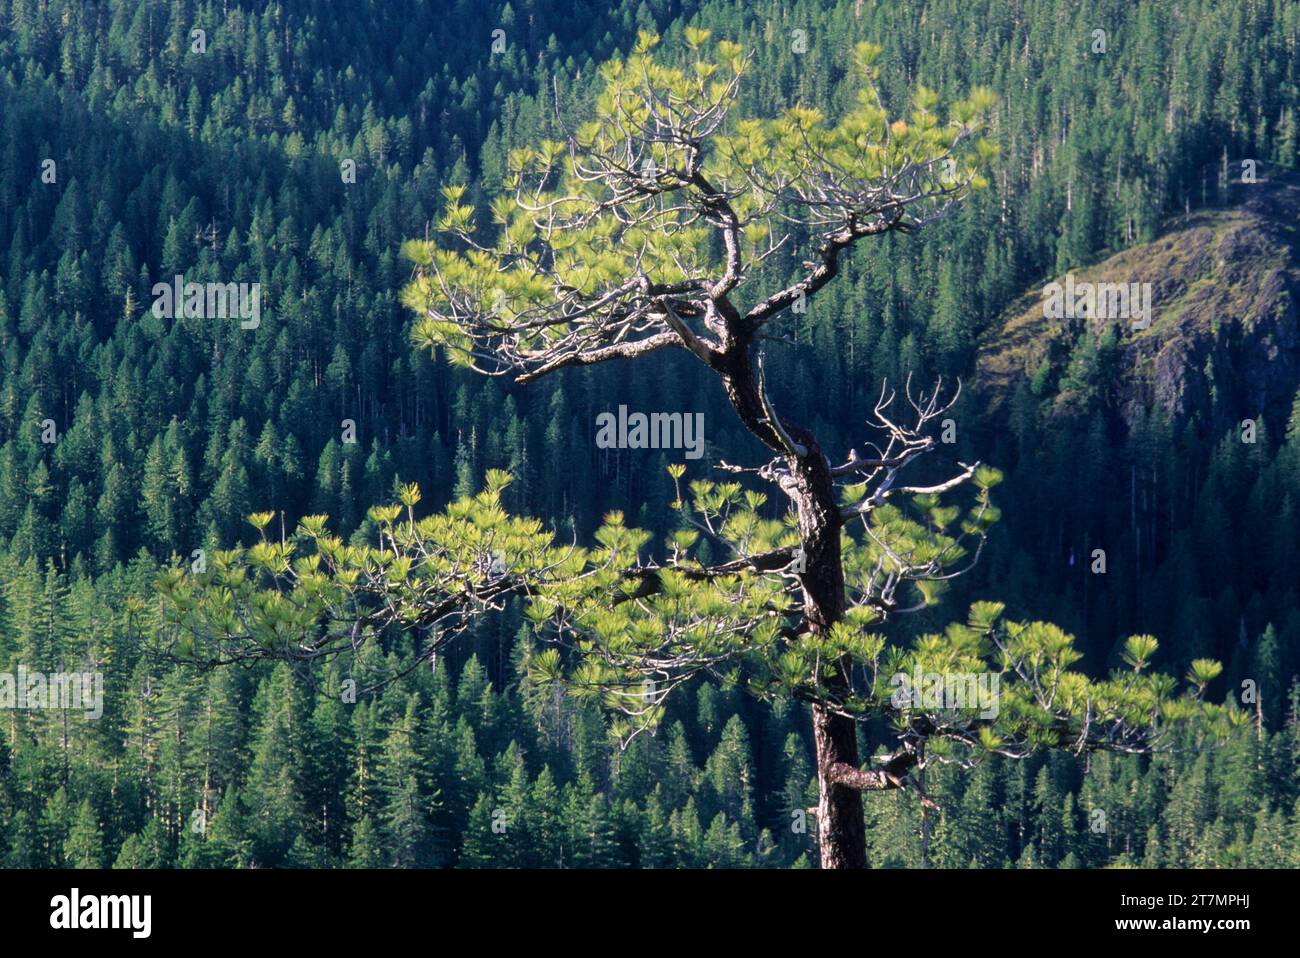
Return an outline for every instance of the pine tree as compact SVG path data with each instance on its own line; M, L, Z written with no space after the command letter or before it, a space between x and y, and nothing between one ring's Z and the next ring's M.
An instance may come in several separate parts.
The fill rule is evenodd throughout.
M402 719L395 724L384 743L377 769L377 781L383 798L379 815L393 867L423 867L434 863L435 853L431 846L428 816L434 801L427 794L427 776L421 756L421 732L418 711L418 700L412 695L407 701Z
M303 816L298 785L302 779L302 748L304 731L302 693L287 666L282 664L277 667L268 681L264 682L254 705L254 711L260 718L252 738L252 760L245 789L249 807L254 858L260 863L272 865L283 859L297 835Z
M63 847L63 859L69 867L83 869L98 869L104 866L104 849L101 834L101 827L90 801L86 798L79 807Z
M385 856L379 837L378 830L369 816L364 816L353 828L352 839L347 858L348 867L364 869L383 867Z
M504 835L509 830L509 821L503 810L495 806L486 793L480 793L470 810L461 848L459 868L486 868L499 867Z
M673 839L669 821L665 813L662 801L662 788L658 785L647 799L638 841L638 866L642 868L671 868L674 864Z

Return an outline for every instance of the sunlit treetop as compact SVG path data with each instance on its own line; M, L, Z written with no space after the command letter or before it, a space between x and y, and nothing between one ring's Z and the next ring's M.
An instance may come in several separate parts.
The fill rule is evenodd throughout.
M559 139L512 151L503 190L490 204L490 223L478 222L461 186L446 186L438 240L408 242L403 249L417 270L402 299L421 316L414 335L423 347L442 347L451 361L526 381L560 366L634 355L671 345L687 347L704 359L738 329L756 330L830 279L816 270L786 290L760 290L758 268L778 247L834 271L839 254L863 237L916 227L947 212L954 202L985 184L979 170L995 150L980 134L994 96L981 88L939 114L937 94L920 86L907 118L891 118L875 89L877 46L860 42L854 54L861 85L853 108L832 122L818 108L796 105L773 117L739 117L734 104L751 60L738 45L688 29L684 61L669 65L654 56L660 38L643 32L631 56L602 66L594 116Z

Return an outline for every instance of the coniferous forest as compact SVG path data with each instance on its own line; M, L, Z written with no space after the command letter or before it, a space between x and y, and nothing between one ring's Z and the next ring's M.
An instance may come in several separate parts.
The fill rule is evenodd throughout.
M1155 708L1165 747L1072 749L1064 738L1021 755L990 731L977 761L910 761L861 792L867 864L879 868L1300 868L1300 6L1288 0L676 0L398 0L334 3L312 0L0 0L0 672L99 672L103 713L91 721L72 709L0 708L0 867L14 868L819 868L819 754L796 636L755 632L784 651L671 673L671 693L629 720L609 703L630 680L612 661L628 634L678 635L674 618L649 599L642 619L609 583L564 625L595 622L581 650L557 654L530 589L480 590L456 623L332 632L328 655L269 654L301 642L301 589L322 587L307 566L275 602L240 591L318 516L328 516L327 557L373 546L399 554L409 516L529 516L567 545L615 553L639 529L638 562L669 562L669 541L705 569L745 536L771 557L798 539L779 488L753 472L771 457L688 349L570 367L535 380L478 374L428 297L471 258L426 247L443 231L528 247L501 201L529 163L594 120L614 61L684 69L721 40L717 78L730 58L751 57L735 96L735 116L777 117L798 104L853 133L874 123L854 60L866 58L881 109L920 127L966 97L982 113L980 168L946 216L867 238L839 261L836 278L765 329L758 420L803 450L797 422L852 474L882 387L942 383L955 402L933 421L936 463L917 490L976 460L983 505L966 530L979 538L954 578L920 575L884 611L845 619L880 641L826 629L853 671L993 627L980 610L996 602L1006 623L1053 623L1043 645L1072 635L1078 673L1193 676L1194 704ZM1067 276L1151 284L1153 321L1140 331L1043 317L1044 287ZM702 455L597 442L598 416L620 409L702 414ZM258 319L159 315L155 283L259 284ZM965 488L916 498L929 532L890 511L861 547L895 553L874 536L885 526L923 553L973 500ZM804 221L754 265L746 308L807 273ZM576 229L557 249L598 273L631 241ZM726 259L723 243L684 233L646 256ZM854 722L859 766L898 733L888 716ZM195 653L197 621L258 648ZM752 133L787 160L803 119ZM713 319L668 304L668 319L707 334ZM665 572L655 578L683 604L707 601ZM1221 718L1213 734L1187 717L1204 703ZM709 529L680 536L693 497ZM704 200L702 219L725 222L723 199ZM276 639L243 618L250 607L269 617ZM765 493L736 505L730 479ZM382 564L406 612L409 586ZM756 188L729 195L744 214ZM1050 727L1015 733L1041 746Z

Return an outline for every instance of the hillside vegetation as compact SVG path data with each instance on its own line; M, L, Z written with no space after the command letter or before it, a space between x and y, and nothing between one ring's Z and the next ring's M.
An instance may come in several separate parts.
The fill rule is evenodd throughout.
M673 702L662 730L619 751L594 707L532 686L524 666L537 651L518 608L472 629L453 653L420 665L380 695L343 703L348 660L306 678L270 665L195 673L158 657L157 570L256 536L249 513L330 514L343 537L374 538L366 507L417 481L431 510L479 488L489 468L511 471L506 506L583 537L613 508L661 537L670 527L669 453L596 448L596 415L619 408L703 412L707 447L757 457L718 392L696 385L680 357L581 371L528 388L472 377L412 348L399 247L438 220L447 183L485 213L509 151L587 115L595 69L650 28L672 50L692 23L755 51L750 104L769 112L796 101L842 111L853 44L881 43L881 87L892 108L918 82L950 99L977 84L999 97L989 131L999 149L985 192L922 236L888 238L855 256L843 278L767 355L776 404L847 449L885 381L963 379L953 456L1002 468L1002 519L976 569L913 628L927 630L975 597L1005 601L1009 617L1050 619L1077 636L1090 670L1116 667L1124 635L1157 635L1160 667L1180 675L1199 656L1226 662L1210 697L1239 696L1245 679L1260 690L1255 724L1218 750L1193 740L1174 755L999 762L934 775L930 843L922 850L920 807L904 794L873 796L867 811L873 865L978 866L1300 866L1300 343L1296 315L1300 6L1288 0L815 0L587 2L0 0L0 670L95 666L108 687L99 721L44 711L0 710L0 866L781 866L816 863L812 830L791 827L816 796L807 719L700 681ZM1042 286L1066 275L1153 283L1156 322L1135 336L1045 321ZM260 326L153 316L152 285L180 273L192 281L261 282ZM416 665L408 637L388 635L367 664L400 672ZM1247 157L1259 161L1262 183L1217 187ZM775 284L800 266L776 255L766 265ZM495 809L509 809L508 841L491 831ZM206 53L192 53L193 27L206 29Z

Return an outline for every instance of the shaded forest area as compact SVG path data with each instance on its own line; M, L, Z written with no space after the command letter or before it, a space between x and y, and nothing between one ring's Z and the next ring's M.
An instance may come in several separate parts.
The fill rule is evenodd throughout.
M530 686L520 666L534 651L516 611L478 625L454 654L355 705L341 701L338 670L299 683L284 666L192 673L147 654L156 625L155 570L254 534L244 517L258 509L329 513L345 535L371 536L366 507L417 481L434 509L478 486L489 467L511 470L508 505L582 537L615 507L658 534L669 530L667 454L596 448L595 415L618 406L702 410L708 445L735 457L752 448L721 396L699 385L680 358L576 372L523 389L462 374L411 348L398 247L440 214L439 186L458 182L485 208L509 150L582 117L595 67L653 28L670 48L692 22L755 50L749 105L843 105L849 50L861 39L880 41L886 98L922 81L945 97L976 83L998 93L992 186L923 236L887 239L862 251L768 362L775 398L831 441L856 436L883 379L962 377L957 455L993 462L1008 476L997 497L1005 515L977 569L952 590L951 604L996 597L1015 615L1049 618L1078 635L1093 670L1115 665L1117 641L1139 631L1160 637L1162 668L1213 655L1228 665L1211 694L1232 696L1248 678L1261 690L1257 724L1223 748L1167 756L1034 759L936 775L929 789L944 811L927 819L909 795L869 797L871 861L880 866L1300 866L1300 386L1256 409L1226 373L1195 369L1209 384L1205 406L1175 417L1156 405L1135 411L1107 388L1124 353L1112 338L1080 336L1059 361L996 387L973 384L977 360L1016 299L1052 278L1154 240L1181 217L1236 200L1225 172L1251 157L1280 177L1297 166L1300 7L1274 2L814 2L594 4L582 2L283 4L0 1L0 670L93 666L107 676L103 719L11 710L0 716L0 864L7 866L692 866L807 865L818 857L798 814L816 801L807 720L704 682L674 702L662 731L618 751L594 708ZM151 286L179 272L188 280L262 283L261 326L152 316ZM1106 576L1093 576L1087 558L1100 542L1111 556ZM401 638L369 654L411 664ZM1259 420L1256 443L1239 441L1243 418ZM781 382L818 382L815 394L782 389ZM192 52L192 28L206 30L206 52Z

